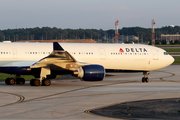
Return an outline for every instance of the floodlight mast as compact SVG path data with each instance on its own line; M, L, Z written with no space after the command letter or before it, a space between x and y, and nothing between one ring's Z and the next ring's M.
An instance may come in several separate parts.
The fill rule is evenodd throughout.
M153 18L152 23L152 45L155 45L155 28L154 30L155 22Z
M119 35L118 30L118 25L119 21L118 19L115 23L115 43L118 43L118 39Z

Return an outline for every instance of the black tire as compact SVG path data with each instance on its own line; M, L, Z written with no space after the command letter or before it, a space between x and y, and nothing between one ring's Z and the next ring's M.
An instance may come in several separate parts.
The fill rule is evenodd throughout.
M50 86L51 85L51 81L49 79L45 79L43 80L42 81L42 86Z
M14 78L7 79L9 80L9 85L14 85L16 83Z
M145 78L145 82L149 82L149 78Z
M142 80L143 84L145 82L145 78L143 76Z
M40 80L36 79L34 81L34 86L40 86Z
M30 85L33 86L34 86L34 83L35 79L31 79L33 80L30 80Z
M25 79L23 78L17 78L16 80L16 84L23 85L25 84Z
M9 85L9 79L11 78L7 78L5 81L5 84L8 85Z

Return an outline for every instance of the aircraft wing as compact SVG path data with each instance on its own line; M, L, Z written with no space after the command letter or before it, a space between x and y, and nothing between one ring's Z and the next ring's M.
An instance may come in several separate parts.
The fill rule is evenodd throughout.
M48 56L42 59L31 66L29 67L32 69L37 68L41 68L40 75L40 80L42 80L48 76L46 75L51 75L51 70L67 70L72 71L72 75L77 77L83 80L88 81L102 81L104 78L105 74L105 70L103 66L99 65L91 65L87 63L83 63L79 62L72 56L66 51L56 42L54 42L53 45L53 49L54 49L52 53Z
M33 69L34 68L38 68L49 67L51 69L64 69L74 71L78 69L76 68L80 68L80 67L88 64L84 63L81 63L76 60L74 60L76 59L72 56L59 45L59 43L55 42L53 44L53 52L48 56L42 59L31 66L29 67Z

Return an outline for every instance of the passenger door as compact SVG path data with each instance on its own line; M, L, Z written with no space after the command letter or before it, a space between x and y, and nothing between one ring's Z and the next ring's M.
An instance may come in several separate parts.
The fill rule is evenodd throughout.
M153 60L158 60L158 51L154 49L152 49L153 56Z
M100 58L101 60L105 60L106 59L106 55L105 50L104 48L99 48Z
M17 59L18 55L17 56L17 51L14 47L12 50L14 60L15 59Z

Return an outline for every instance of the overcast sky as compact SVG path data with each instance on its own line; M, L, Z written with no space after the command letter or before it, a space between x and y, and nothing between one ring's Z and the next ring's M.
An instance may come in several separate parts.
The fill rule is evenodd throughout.
M180 26L180 0L0 0L0 30L9 29L20 28L49 27L55 27L65 29L65 28L78 29L80 28L85 29L92 29L90 28L107 30L108 29L115 29L115 22L117 18L119 21L119 28L126 27L133 27L138 26L147 28L151 28L151 20L155 19L156 24L155 27L159 28L163 26L176 25Z

